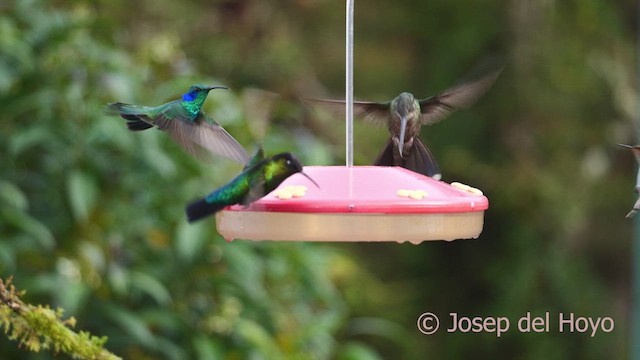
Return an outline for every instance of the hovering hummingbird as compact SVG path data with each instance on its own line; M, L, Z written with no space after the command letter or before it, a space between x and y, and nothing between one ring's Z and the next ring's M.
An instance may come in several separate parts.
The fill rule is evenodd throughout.
M631 146L624 144L617 144L620 146L631 150L638 163L640 164L640 145ZM632 218L640 209L640 195L631 211L627 214L625 218ZM640 192L640 168L639 168L637 176L636 188L636 192Z
M260 148L252 159L247 163L242 172L228 183L201 199L187 205L186 210L188 221L193 222L221 210L228 205L241 204L247 206L251 203L261 198L272 191L291 175L299 173L308 178L314 185L318 186L316 182L303 172L303 166L297 158L290 153L281 153L265 159L263 152Z
M438 95L421 100L415 98L413 94L406 92L402 93L392 100L387 102L354 101L354 115L372 123L379 125L386 123L391 136L384 148L375 161L373 165L384 166L400 166L439 180L441 175L437 162L430 151L420 140L419 135L422 125L431 125L443 119L456 110L470 106L490 88L503 69L499 69L480 79L453 87ZM344 104L343 100L313 100L325 103L334 104Z
M180 100L175 100L155 107L134 105L117 102L109 103L106 108L108 115L118 115L127 120L128 129L134 131L142 131L155 126L159 129L168 132L172 139L193 155L201 155L203 148L212 153L224 156L240 163L245 163L249 157L245 149L221 126L200 110L209 92L214 89L228 89L223 86L192 85Z

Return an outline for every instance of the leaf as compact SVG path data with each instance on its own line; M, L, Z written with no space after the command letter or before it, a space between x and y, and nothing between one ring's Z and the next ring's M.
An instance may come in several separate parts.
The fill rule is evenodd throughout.
M9 151L11 155L16 156L28 149L47 142L51 139L51 134L43 127L33 127L21 132L12 135L9 146Z
M6 181L0 181L0 199L1 199L10 206L22 211L28 211L28 201L24 193L14 184L10 182Z
M119 265L114 263L108 268L108 279L112 289L116 294L123 296L128 293L130 282L127 272Z
M343 346L337 357L338 360L382 360L382 358L372 349L370 347L363 344L354 342L350 342Z
M237 323L236 328L237 333L249 343L253 345L260 354L264 355L268 359L282 359L283 355L276 343L274 338L262 327L258 324L252 321L246 319L242 319Z
M142 148L142 152L146 162L149 166L154 168L154 171L158 172L163 177L172 177L177 173L176 165L173 161L160 146L158 136L162 135L166 136L166 134L158 134L158 132L151 132L147 131L139 136Z
M130 311L114 306L105 306L105 313L115 322L120 325L121 330L133 337L135 342L147 347L154 348L156 347L156 340L153 334L149 329L146 323L134 312Z
M0 209L0 213L6 222L13 225L28 234L32 236L39 242L41 246L49 250L55 246L55 241L54 237L48 228L39 221L28 214L24 212L13 209Z
M180 347L179 345L174 342L168 337L161 337L156 337L157 344L156 348L159 353L163 354L163 358L171 360L182 360L188 358L185 350Z
M237 285L241 287L246 294L251 300L259 303L269 301L268 293L264 286L264 262L257 253L254 252L254 248L251 244L239 243L234 246L233 251L225 252L224 256L229 266L229 272L231 277Z
M70 173L67 179L67 190L71 209L75 219L79 221L86 221L90 212L94 207L97 199L98 189L93 179L83 172L76 170Z
M361 336L366 335L373 336L377 336L394 341L399 345L405 344L406 340L409 336L406 330L398 324L388 320L380 318L366 317L360 317L352 320L349 325L349 335L354 336Z
M86 135L86 142L88 146L99 146L103 145L112 146L121 151L129 153L133 151L134 146L135 134L130 134L121 118L101 117L91 124Z
M203 335L197 335L193 340L193 346L197 355L196 358L201 360L210 359L219 359L223 358L223 350L218 342L211 338Z
M91 289L85 284L81 282L69 281L65 278L60 280L60 285L54 290L57 303L68 312L71 314L77 314L86 304L91 294Z
M130 283L132 288L136 288L141 291L148 294L153 298L161 305L166 305L171 303L172 299L170 294L166 287L159 281L153 277L141 272L131 272L130 277Z
M15 271L16 267L16 263L15 258L16 260L15 252L12 246L9 245L5 237L0 243L0 269L4 272L11 272Z
M193 262L196 257L201 251L206 242L205 232L206 226L202 223L190 225L186 221L182 221L178 227L175 239L175 246L177 255L180 260L187 262Z
M98 272L103 272L106 266L106 262L105 255L102 250L99 246L93 243L86 241L84 241L79 244L78 249L79 254L81 258L92 266L93 269Z

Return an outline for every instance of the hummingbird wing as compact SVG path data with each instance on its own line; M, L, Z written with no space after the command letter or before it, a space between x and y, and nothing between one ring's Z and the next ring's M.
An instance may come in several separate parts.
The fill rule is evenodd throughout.
M389 112L390 102L379 103L375 102L361 101L354 101L354 116L362 119L370 123L379 126L387 125L386 124L389 117Z
M135 131L146 130L156 125L160 130L167 131L174 141L180 145L188 152L197 157L201 157L208 152L224 156L240 163L246 163L249 157L245 149L223 128L212 119L201 112L194 122L188 121L189 117L185 110L179 104L179 99L156 107L139 106L117 102L110 103L106 107L107 114L118 115L127 120L127 125L130 130Z
M264 159L264 152L262 148L263 147L259 147L254 156L247 162L243 168L243 172L244 171L260 162L260 161Z
M252 175L253 175L249 181L249 190L242 201L242 205L247 206L253 202L258 200L266 195L265 188L266 181L262 167L262 164L256 167L254 163L255 168Z
M193 155L198 156L202 154L201 147L212 153L224 156L230 159L243 164L249 160L249 156L244 148L221 126L202 112L201 111L194 122L180 119L173 119L161 113L156 120L158 128L168 132L172 139Z
M264 180L257 182L251 187L249 192L247 194L243 200L242 204L246 206L260 199L266 195L265 190L264 191L265 184Z
M443 119L456 110L466 108L470 106L478 100L492 85L500 74L502 70L502 68L478 80L462 84L449 89L441 94L424 99L419 101L421 109L421 114L420 119L423 124L428 125L435 123Z
M366 101L353 101L354 117L361 119L378 126L386 125L389 114L389 110L390 102L386 102L382 103ZM345 111L345 100L315 99L307 99L309 101L321 104L325 106L333 112L344 115Z

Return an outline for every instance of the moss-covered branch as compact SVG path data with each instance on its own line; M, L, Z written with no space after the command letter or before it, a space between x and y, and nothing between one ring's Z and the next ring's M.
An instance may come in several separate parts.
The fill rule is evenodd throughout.
M34 306L23 302L20 297L24 292L18 292L11 283L11 278L5 281L0 278L0 325L11 340L17 340L19 344L29 350L36 352L43 350L51 350L65 353L76 359L121 359L103 348L107 337L98 338L86 332L75 332L71 329L75 324L75 319L72 317L66 320L62 319L63 309L52 309L47 306Z

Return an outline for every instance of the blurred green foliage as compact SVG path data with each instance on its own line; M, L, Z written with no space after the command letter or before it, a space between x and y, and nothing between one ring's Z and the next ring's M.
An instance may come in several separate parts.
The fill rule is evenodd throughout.
M313 116L304 108L282 103L272 112L262 111L251 88L262 88L288 95L340 97L343 92L344 2L322 0L284 1L140 1L106 0L58 1L26 0L0 4L0 276L14 275L17 287L27 289L26 301L61 307L77 319L79 328L109 339L105 347L122 358L211 359L315 359L442 358L593 359L626 357L629 344L631 222L623 220L633 201L634 159L612 144L637 142L634 72L634 1L425 1L417 0L356 2L355 98L385 101L406 90L424 98L453 85L486 57L506 57L508 66L492 90L475 106L423 131L422 137L439 160L446 181L461 181L483 189L491 203L480 240L421 244L338 244L226 242L216 233L213 219L192 226L185 223L183 205L233 177L241 167L219 158L213 166L191 159L160 132L129 133L121 120L103 115L103 104L114 100L154 105L173 99L194 82L229 85L232 91L211 93L204 108L249 149L261 142L269 154L290 149L306 164L341 164L345 159L342 121ZM416 319L427 310L445 318L449 311L474 316L508 316L514 321L528 311L614 317L617 326L612 334L521 334L513 330L499 339L491 334L438 334L428 337L416 331ZM367 164L378 154L387 131L356 123L355 164ZM52 354L31 354L0 338L2 358L44 359Z

